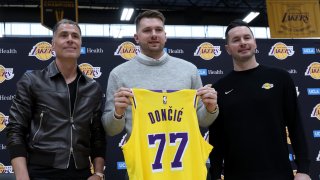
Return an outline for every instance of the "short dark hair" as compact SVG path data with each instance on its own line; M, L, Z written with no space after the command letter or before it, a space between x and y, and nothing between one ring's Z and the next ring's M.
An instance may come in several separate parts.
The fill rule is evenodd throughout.
M232 29L236 27L243 26L244 26L248 27L252 34L253 36L253 33L251 29L247 23L240 19L235 19L237 20L234 20L228 25L226 30L225 33L226 42L228 42L228 32Z
M55 24L55 25L52 30L53 32L53 36L54 36L56 32L60 25L64 24L68 24L75 25L79 30L81 36L81 30L79 25L78 24L78 23L68 19L63 19L59 21Z
M164 16L160 11L156 10L149 10L145 11L141 13L135 18L136 29L137 31L140 24L141 19L144 18L156 18L160 19L163 23L164 25L165 21L165 17Z

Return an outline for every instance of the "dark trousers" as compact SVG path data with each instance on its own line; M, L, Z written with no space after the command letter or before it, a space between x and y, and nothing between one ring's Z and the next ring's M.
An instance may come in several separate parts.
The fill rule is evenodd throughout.
M34 165L30 164L28 166L28 170L30 178L30 180L87 180L87 178L91 176L91 173L89 168L81 169L76 169L73 157L71 157L70 160L69 167L66 169L57 169L55 168L38 165Z

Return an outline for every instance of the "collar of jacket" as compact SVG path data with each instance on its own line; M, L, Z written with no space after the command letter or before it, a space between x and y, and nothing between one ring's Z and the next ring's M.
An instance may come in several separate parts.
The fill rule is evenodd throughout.
M62 75L58 68L57 67L56 62L54 59L48 66L48 70L49 76L50 78L54 77L58 75L59 75L63 76ZM88 77L80 70L79 66L77 66L77 72L81 75L80 78L81 79L85 79L83 80L89 81L92 79Z

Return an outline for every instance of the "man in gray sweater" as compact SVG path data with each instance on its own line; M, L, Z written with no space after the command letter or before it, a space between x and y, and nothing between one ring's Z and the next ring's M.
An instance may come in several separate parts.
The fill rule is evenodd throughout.
M122 132L125 127L127 133L126 140L130 138L132 131L132 113L130 99L133 95L130 88L142 88L152 90L170 90L193 89L197 89L197 94L200 98L197 109L197 113L199 125L203 127L207 127L215 120L218 115L217 94L215 90L209 85L202 87L202 82L197 69L193 64L184 60L170 56L163 51L167 38L164 28L165 17L158 11L150 10L142 13L136 19L136 33L133 38L140 46L141 53L136 56L135 58L116 67L110 72L106 94L106 100L104 112L102 118L102 122L108 135L113 136ZM142 179L136 177L134 172L130 172L126 175L125 179ZM195 130L200 127L194 127ZM136 168L131 167L131 170Z
M167 39L164 27L165 18L161 12L153 10L142 12L136 19L136 33L133 38L140 46L141 53L131 60L116 67L110 72L106 94L106 101L102 121L105 129L108 135L113 136L119 134L125 128L129 139L132 129L132 123L131 104L129 98L134 96L129 88L141 88L153 90L169 90L192 89L197 89L197 95L201 97L198 105L197 114L200 127L208 127L216 118L218 114L217 97L216 91L210 86L206 86L202 87L202 82L197 69L193 64L184 60L170 56L163 51L164 46Z

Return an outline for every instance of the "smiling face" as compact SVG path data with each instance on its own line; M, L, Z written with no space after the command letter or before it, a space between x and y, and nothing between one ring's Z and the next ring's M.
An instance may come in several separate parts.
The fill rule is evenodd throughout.
M147 56L151 57L155 59L159 59L163 54L163 49L167 39L166 34L164 28L164 24L162 20L158 18L147 18L145 17L140 20L137 30L136 34L134 36L135 40L140 46L141 52Z
M80 55L81 43L82 43L80 30L76 25L72 24L66 24L68 23L64 24L61 24L54 33L52 41L52 49L55 51L57 60L64 60L68 59L77 60Z
M244 26L238 26L233 28L228 32L227 45L225 46L228 53L229 54L233 57L234 61L240 62L238 63L254 60L255 62L255 51L257 47L256 42L251 31L248 27Z

